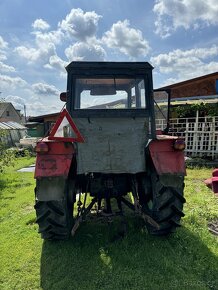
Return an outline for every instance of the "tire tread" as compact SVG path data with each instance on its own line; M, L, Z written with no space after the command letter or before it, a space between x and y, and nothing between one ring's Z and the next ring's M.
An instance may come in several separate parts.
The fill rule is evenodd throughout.
M184 217L183 209L183 205L186 201L183 195L184 184L183 179L180 179L180 182L178 182L178 187L168 186L163 185L160 180L157 174L154 174L157 176L153 180L153 197L152 216L155 221L160 225L159 229L155 228L151 225L147 225L148 231L153 235L167 235L173 232L175 232L176 228L181 226L180 223L181 218Z
M36 201L35 207L36 211L36 217L37 215L36 223L37 221L39 227L39 231L37 232L41 233L41 237L44 239L51 240L59 240L68 239L70 234L71 227L68 219L69 219L68 215L69 215L66 204L66 202L63 198L63 200L47 201Z

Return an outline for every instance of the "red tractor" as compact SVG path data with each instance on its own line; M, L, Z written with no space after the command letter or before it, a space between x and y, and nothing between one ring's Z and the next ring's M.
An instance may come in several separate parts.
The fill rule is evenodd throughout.
M36 149L37 155L35 176L36 180L35 197L35 207L39 231L43 239L53 240L66 239L73 235L81 222L88 215L94 215L108 218L117 215L124 215L124 207L128 207L143 217L149 233L156 235L166 235L172 232L180 225L180 221L183 216L183 205L186 201L183 196L185 171L184 152L184 141L177 137L156 134L152 78L152 66L146 62L72 62L66 68L68 73L67 92L61 94L61 100L66 101L66 108L61 112L60 117L52 129L49 136L38 143ZM118 210L114 211L114 204Z

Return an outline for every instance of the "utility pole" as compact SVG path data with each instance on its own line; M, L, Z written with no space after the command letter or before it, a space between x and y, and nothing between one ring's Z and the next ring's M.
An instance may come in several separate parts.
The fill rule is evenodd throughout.
M26 105L24 105L24 112L25 122L27 122L26 108Z
M6 101L5 98L2 98L0 97L0 102L5 102ZM0 92L0 96L1 96L2 92Z

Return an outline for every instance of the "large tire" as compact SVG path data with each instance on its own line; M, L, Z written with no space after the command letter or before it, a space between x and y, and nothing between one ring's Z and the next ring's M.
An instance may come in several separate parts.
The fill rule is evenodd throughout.
M51 201L36 201L35 205L36 215L37 217L36 222L38 223L39 227L39 233L41 233L41 237L44 239L51 240L60 240L67 239L69 238L72 225L71 221L66 204L65 200L55 200Z
M180 226L180 219L184 216L183 209L183 205L186 201L183 196L184 186L184 176L172 175L168 175L160 178L157 174L152 174L151 179L152 191L152 195L147 205L142 208L150 211L150 214L155 221L159 224L159 228L154 227L150 224L147 224L147 228L150 234L155 235L167 235L173 232L175 232L176 228Z
M40 186L40 182L38 179L37 184L35 191L36 193L35 209L36 211L36 217L37 217L36 221L39 227L39 232L42 238L48 240L62 240L70 238L70 234L73 224L73 204L72 199L67 198L68 196L67 192L68 192L68 183L65 187L65 195L61 199L53 200L41 200L37 198L37 190ZM40 187L43 188L43 186Z

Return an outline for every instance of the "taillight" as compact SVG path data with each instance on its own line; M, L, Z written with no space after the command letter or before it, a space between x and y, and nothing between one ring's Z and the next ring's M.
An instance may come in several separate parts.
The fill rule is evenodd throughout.
M48 145L44 142L38 142L36 146L35 151L38 153L45 153L49 151L49 149Z
M184 139L177 139L176 141L175 139L174 146L173 145L174 149L179 150L183 150L187 147L186 146Z

